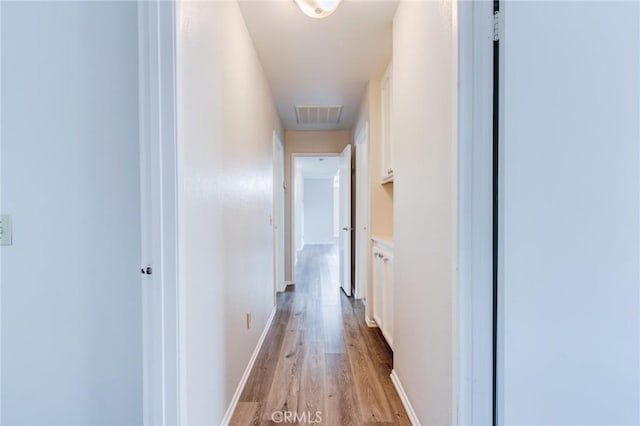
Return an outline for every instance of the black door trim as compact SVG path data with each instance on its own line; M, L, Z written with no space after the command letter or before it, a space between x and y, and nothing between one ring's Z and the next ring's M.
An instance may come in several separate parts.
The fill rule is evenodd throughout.
M492 295L493 299L492 320L493 324L492 347L492 400L493 402L492 413L493 426L498 426L498 394L497 390L498 344L498 272L499 216L499 115L499 45L500 41L494 38L493 45L493 241L492 245L493 257L493 288ZM493 5L494 16L500 11L500 0L494 0Z

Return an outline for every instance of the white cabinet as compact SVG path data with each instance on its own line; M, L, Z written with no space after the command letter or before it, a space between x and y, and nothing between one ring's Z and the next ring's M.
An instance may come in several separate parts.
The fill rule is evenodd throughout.
M392 245L386 242L374 239L372 252L373 258L373 319L381 330L390 347L393 349L393 332L394 328L393 323L394 289L393 254L393 249Z
M381 183L392 182L394 174L393 163L393 148L392 103L393 94L392 79L392 64L389 65L382 78L381 83L381 150L381 162L382 166L381 171Z

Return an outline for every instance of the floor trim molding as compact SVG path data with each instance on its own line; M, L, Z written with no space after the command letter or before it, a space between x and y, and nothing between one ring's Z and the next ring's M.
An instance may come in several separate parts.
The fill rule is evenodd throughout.
M410 421L413 426L420 426L419 420L409 400L407 395L404 390L395 370L394 368L390 375L390 377L397 392L406 411Z
M259 353L275 316L276 310L276 306L274 306L269 317L251 357L241 379L225 414L222 420L221 424L225 426L229 424L233 415L240 397Z

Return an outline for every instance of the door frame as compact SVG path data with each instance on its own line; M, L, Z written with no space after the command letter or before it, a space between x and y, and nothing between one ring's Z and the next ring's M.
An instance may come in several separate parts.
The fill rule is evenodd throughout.
M493 2L453 2L453 20L460 33L452 41L459 72L456 109L455 113L458 118L458 285L452 289L458 307L454 324L457 337L453 340L456 369L453 386L453 400L457 402L451 423L464 424L490 424L492 405L491 329L492 295L491 281L492 205L491 179L492 159L491 115L492 111L492 48L484 45L493 38ZM139 35L141 186L143 207L143 262L152 266L153 272L150 279L143 278L143 287L161 288L160 315L152 318L161 326L161 333L154 336L145 326L143 333L145 349L143 363L145 374L143 382L144 424L179 424L180 408L186 395L181 394L179 354L180 348L177 251L178 247L178 169L176 99L175 3L158 0L138 1ZM306 156L336 156L340 153L291 153L291 280L295 280L295 199L295 158ZM160 364L148 358L153 347L160 347ZM143 309L149 309L154 299L143 289Z
M355 262L354 261L355 235L353 231L354 214L353 207L354 199L353 194L354 190L353 167L354 161L353 148L353 144L347 144L344 148L340 155L341 159L341 166L339 170L339 189L338 193L341 201L339 219L340 217L339 231L340 235L338 245L339 251L339 269L338 274L340 287L349 298L353 295L354 273ZM345 236L341 231L348 232L348 236ZM348 182L348 185L344 185L345 178ZM342 253L340 253L340 248L342 248Z
M284 188L285 182L285 153L284 146L278 133L274 130L273 133L273 209L272 222L274 233L274 304L276 301L275 296L277 292L281 292L285 291L287 285L285 277L285 259L286 257L284 244L280 248L279 241L286 242L284 234L285 228L285 192ZM281 266L282 276L278 276L278 266ZM278 155L281 155L281 165L278 161ZM278 191L281 195L281 199L278 198ZM276 206L280 204L279 208Z
M459 424L493 424L494 391L493 346L493 280L494 266L493 215L494 211L493 172L494 163L493 138L493 44L494 34L493 1L481 1L467 2L454 2L453 20L459 30L458 39L453 40L458 70L457 106L456 104L458 149L458 253L457 286L454 290L454 298L457 302L457 312L454 324L457 336L453 343L457 366L453 386L454 391L453 400L457 401L452 422Z
M355 205L355 224L351 224L355 231L355 288L354 295L356 299L367 299L371 291L370 287L371 283L371 267L370 263L371 253L370 208L370 195L369 164L370 160L369 151L369 124L367 120L358 130L354 138L355 156ZM360 232L365 234L359 239ZM364 163L360 164L359 159Z
M290 228L291 232L290 239L291 248L290 252L291 272L291 281L295 284L296 270L296 247L295 243L296 229L296 222L295 218L296 208L295 210L296 202L296 184L295 182L296 158L314 157L339 157L341 153L328 152L330 153L301 153L293 152L291 155L291 163L290 177L291 193L290 197L291 201L290 210Z
M2 212L2 160L2 132L0 132L0 212ZM0 315L0 384L2 381L2 340L2 315ZM2 306L2 254L3 250L0 250L0 310ZM2 418L2 386L0 386L0 422ZM2 72L3 68L1 51L0 53L0 83L2 80ZM3 2L0 1L0 25L2 21L2 16ZM0 127L3 119L2 110L2 102L0 102ZM2 84L0 84L0 99L2 99Z
M180 421L179 311L178 244L178 178L177 123L175 26L176 20L175 2L168 2L161 0L138 1L139 112L141 199L141 272L143 323L142 335L143 343L143 425L178 425Z

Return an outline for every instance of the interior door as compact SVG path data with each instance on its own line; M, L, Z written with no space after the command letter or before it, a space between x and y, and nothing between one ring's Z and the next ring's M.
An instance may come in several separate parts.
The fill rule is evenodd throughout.
M639 2L504 2L500 4L505 23L500 46L500 240L498 308L498 424L639 424L638 279L639 150L640 34L638 22Z
M141 424L145 413L143 387L147 371L144 365L142 289L150 282L141 280L141 160L138 95L137 5L113 2L53 2L46 4L2 1L0 22L2 42L0 55L2 120L0 156L0 202L3 214L12 215L13 239L5 240L0 248L1 411L1 424ZM69 41L81 38L83 42L70 48Z
M277 135L274 131L274 223L274 273L275 287L276 291L285 291L285 244L284 229L285 229L284 220L285 207L284 200L285 196L284 189L284 152L282 144Z
M339 184L340 196L340 216L339 220L340 224L339 251L339 257L340 285L347 296L351 296L351 234L352 230L351 223L351 145L347 145L340 156Z

